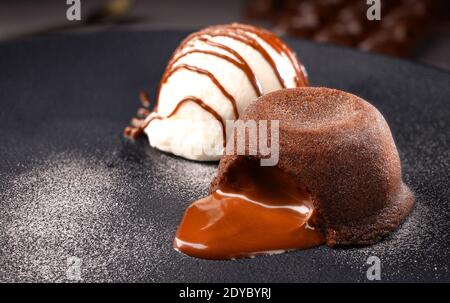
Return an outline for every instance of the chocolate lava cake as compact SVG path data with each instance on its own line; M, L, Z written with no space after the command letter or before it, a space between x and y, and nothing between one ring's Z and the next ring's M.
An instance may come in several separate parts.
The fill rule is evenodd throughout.
M389 127L381 113L372 105L359 97L342 91L326 88L296 88L280 90L263 96L249 106L240 118L242 120L279 120L279 162L276 166L293 177L299 185L306 187L311 196L316 216L313 223L324 235L328 246L345 245L365 245L375 243L396 229L410 213L414 203L414 195L402 181L400 158ZM220 162L218 173L211 185L211 193L218 189L227 179L231 170L245 161L262 159L260 153L255 156L231 154L223 156Z

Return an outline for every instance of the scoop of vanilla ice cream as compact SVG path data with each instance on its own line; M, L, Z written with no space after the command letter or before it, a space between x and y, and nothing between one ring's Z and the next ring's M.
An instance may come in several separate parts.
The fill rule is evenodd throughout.
M290 49L273 34L259 28L238 24L211 27L190 35L178 48L171 59L161 82L157 98L157 105L154 111L148 118L150 122L145 129L150 145L164 151L193 160L206 161L217 160L221 157L226 139L224 132L226 120L235 120L251 102L255 101L259 96L285 87L290 88L307 84L305 69L298 63Z

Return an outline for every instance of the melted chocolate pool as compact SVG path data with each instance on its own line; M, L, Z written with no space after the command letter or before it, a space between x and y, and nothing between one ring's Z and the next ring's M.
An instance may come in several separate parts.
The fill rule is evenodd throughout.
M257 161L243 161L231 169L225 182L212 194L191 204L186 211L176 234L174 242L174 248L190 256L207 259L230 259L248 257L252 257L256 255L278 253L293 249L303 249L313 247L324 243L324 237L312 225L314 212L310 194L302 185L296 183L293 178L275 167L261 167Z

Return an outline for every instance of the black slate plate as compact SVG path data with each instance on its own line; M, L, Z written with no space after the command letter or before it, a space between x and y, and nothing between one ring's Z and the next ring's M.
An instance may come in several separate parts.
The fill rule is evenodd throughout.
M367 258L374 255L381 259L381 281L449 281L450 216L449 163L450 78L448 73L392 59L298 41L288 41L308 68L312 84L342 89L359 95L373 103L385 116L390 125L401 154L404 178L417 195L417 203L412 215L398 232L377 245L363 248L333 249L326 247L237 261L210 261L195 259L176 252L171 245L173 235L184 210L189 202L206 194L209 183L215 172L216 164L195 163L161 153L148 147L144 139L132 144L122 141L121 132L138 107L137 92L144 87L153 93L170 54L186 33L162 31L137 33L119 32L96 34L64 35L0 45L0 281L66 281L73 277L73 266L68 272L68 257L80 258L81 278L85 281L153 281L211 282L264 281L286 282L303 281L366 281Z

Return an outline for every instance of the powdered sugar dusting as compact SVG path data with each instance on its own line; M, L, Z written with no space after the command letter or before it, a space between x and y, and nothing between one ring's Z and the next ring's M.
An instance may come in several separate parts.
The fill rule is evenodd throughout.
M7 181L6 189L0 196L7 204L0 209L0 215L3 219L0 223L1 230L0 241L2 245L0 263L2 270L1 281L66 281L67 258L72 256L82 258L82 279L100 281L129 280L142 279L148 272L157 270L155 262L158 256L152 255L152 262L147 262L145 249L157 254L160 243L151 217L136 216L124 203L128 197L132 197L136 189L123 185L117 186L125 173L115 168L107 168L94 158L88 158L71 154L59 154L50 157L30 170L20 174ZM138 266L143 270L137 271L132 277L110 275L109 268L114 267L114 273L121 272L120 267L134 267ZM142 250L137 251L132 248L138 244Z

